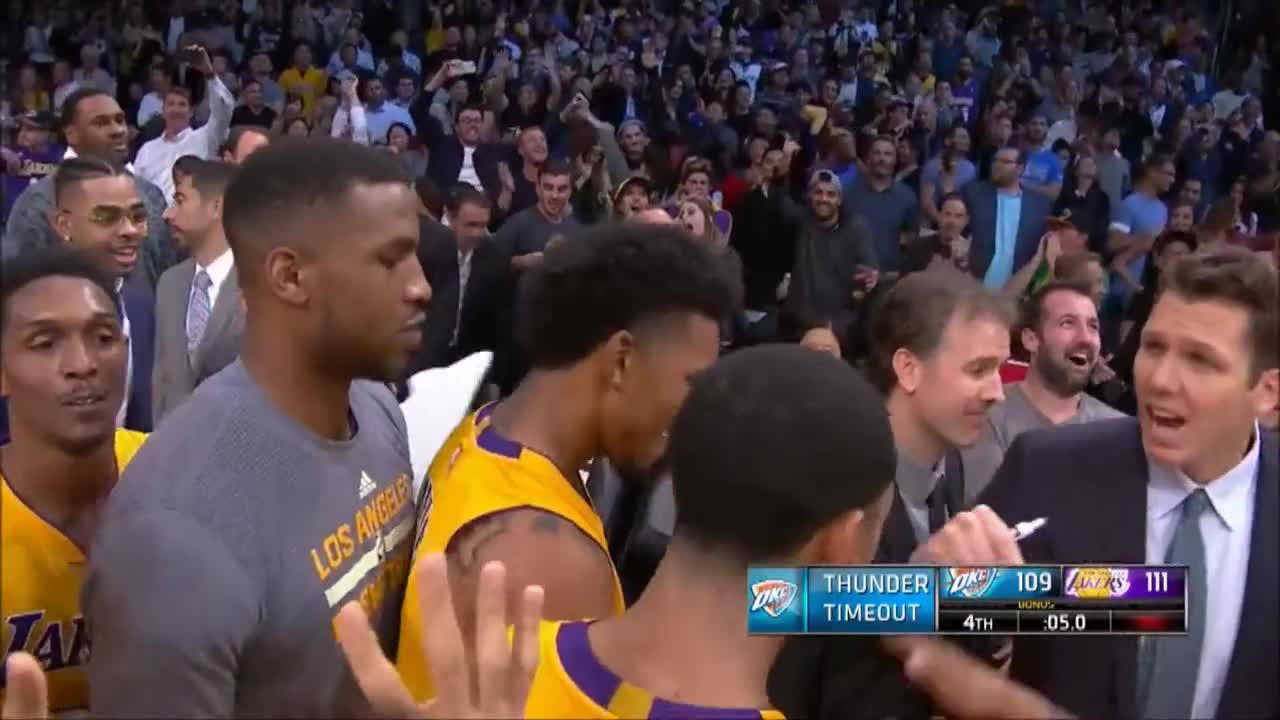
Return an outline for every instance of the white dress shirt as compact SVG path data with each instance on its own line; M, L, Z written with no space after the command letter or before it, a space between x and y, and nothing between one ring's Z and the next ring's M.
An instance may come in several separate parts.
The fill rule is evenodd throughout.
M457 180L458 182L468 184L483 193L484 188L476 170L474 163L474 154L477 148L463 145L464 155Z
M1206 552L1207 596L1204 618L1212 618L1213 626L1204 633L1192 710L1193 718L1213 718L1217 711L1238 632L1248 569L1258 470L1260 437L1255 425L1253 444L1240 463L1223 475L1204 486L1213 510L1200 516L1200 527ZM1191 493L1201 488L1180 471L1151 462L1147 495L1146 561L1150 564L1164 564L1179 519L1181 502Z
M208 289L210 316L217 301L219 293L234 267L233 255L228 248L206 268L196 263L195 273L198 274L202 270L207 273L210 279L210 285ZM188 297L188 309L195 292L195 285L194 280ZM185 327L188 337L190 336L190 327ZM206 333L209 328L206 323Z
M219 147L227 136L235 102L230 92L216 75L209 75L206 86L210 102L209 121L196 130L188 127L172 138L162 135L143 144L134 161L136 174L153 183L162 190L168 203L172 204L174 189L172 169L177 159L186 155L193 155L207 160L216 158Z

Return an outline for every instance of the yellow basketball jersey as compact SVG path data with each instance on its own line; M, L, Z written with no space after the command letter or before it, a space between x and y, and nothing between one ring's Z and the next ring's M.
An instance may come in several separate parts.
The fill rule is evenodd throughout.
M679 718L683 720L784 720L784 716L776 710L711 707L679 703L656 697L620 678L599 661L590 647L587 630L591 622L544 622L539 627L539 659L526 708L526 717L533 720L609 720L624 718L630 720Z
M18 651L25 651L35 656L46 670L51 712L87 708L88 698L83 668L89 657L89 641L79 603L86 562L82 549L29 508L11 489L6 480L0 475L0 611L4 617L3 640L6 655ZM127 430L116 430L115 449L118 466L121 470L129 463L145 439L145 434Z
M415 543L415 556L444 551L457 531L481 517L519 508L534 508L555 514L572 523L609 555L602 520L582 494L575 491L572 483L581 483L579 478L567 479L549 459L501 435L490 425L491 404L466 419L451 435L429 467L430 500L421 503L419 524L425 522ZM403 681L418 702L434 697L422 649L419 589L414 576L410 575L402 609L397 666ZM615 608L619 613L625 608L621 586L614 571Z

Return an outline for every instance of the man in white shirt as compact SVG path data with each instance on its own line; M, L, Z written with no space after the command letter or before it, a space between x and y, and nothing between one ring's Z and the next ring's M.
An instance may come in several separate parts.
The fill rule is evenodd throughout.
M235 165L185 155L176 162L173 173L176 190L173 204L163 214L175 238L190 252L190 258L164 272L157 285L156 354L152 380L153 415L157 424L192 393L201 382L230 363L239 353L244 315L232 256L222 223L223 194L237 172Z
M207 51L198 47L198 60L192 65L206 77L206 88L210 101L210 114L208 122L196 130L191 127L192 108L190 96L183 87L171 87L164 99L165 128L161 136L145 143L134 160L135 172L161 189L168 203L172 204L174 192L172 170L177 159L186 155L194 155L203 159L216 158L219 149L227 134L235 104L234 97L217 76Z
M1280 398L1280 285L1270 261L1240 250L1227 248L1184 258L1161 275L1163 289L1145 327L1133 370L1139 417L1104 421L1023 434L1009 447L1003 466L980 498L1009 521L1048 517L1045 528L1020 543L1027 564L1085 563L1186 565L1186 570L1129 570L1119 596L1145 599L1142 610L1113 611L1107 621L1112 631L1149 633L1160 628L1175 634L1087 640L1015 636L1011 673L1081 717L1220 718L1280 716L1280 686L1274 679L1280 656L1276 608L1280 603L1276 571L1280 541L1280 453L1275 432L1260 431L1256 419Z

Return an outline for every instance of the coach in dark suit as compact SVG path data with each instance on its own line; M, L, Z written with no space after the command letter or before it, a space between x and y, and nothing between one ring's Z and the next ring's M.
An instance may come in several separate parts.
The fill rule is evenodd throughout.
M491 207L486 197L478 191L464 185L451 193L446 203L445 224L423 217L417 254L432 290L432 299L428 310L422 347L410 368L410 374L427 368L445 366L477 351L486 350L496 351L505 346L506 339L501 331L502 303L509 297L510 259L488 236L487 228L491 215Z
M997 151L992 161L990 181L979 181L968 184L962 192L969 212L972 237L969 259L970 271L991 290L1000 290L1015 273L1034 258L1045 230L1045 219L1051 212L1051 200L1040 193L1023 191L1019 182L1025 165L1025 153L1013 147L1005 147Z
M1165 287L1146 327L1134 370L1139 417L1031 432L1016 439L991 485L979 498L1010 522L1047 517L1046 527L1020 544L1027 563L1135 563L1187 565L1188 635L1175 637L1096 637L1017 636L1014 644L1011 674L1082 717L1280 718L1280 687L1275 674L1280 662L1277 609L1280 605L1280 551L1277 437L1259 429L1255 418L1274 405L1280 383L1277 355L1277 279L1264 260L1242 253L1186 257L1164 279Z

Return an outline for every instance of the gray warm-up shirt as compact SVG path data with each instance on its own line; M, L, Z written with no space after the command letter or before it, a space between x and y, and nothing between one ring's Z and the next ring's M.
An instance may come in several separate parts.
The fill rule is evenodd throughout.
M358 598L365 606L389 656L394 656L415 523L409 451L403 417L388 389L375 383L358 382L349 391L354 437L341 443L320 438L274 407L238 361L203 383L142 446L111 496L91 551L82 604L94 647L88 666L91 714L101 717L362 717L369 711L335 640L332 618L346 602Z

